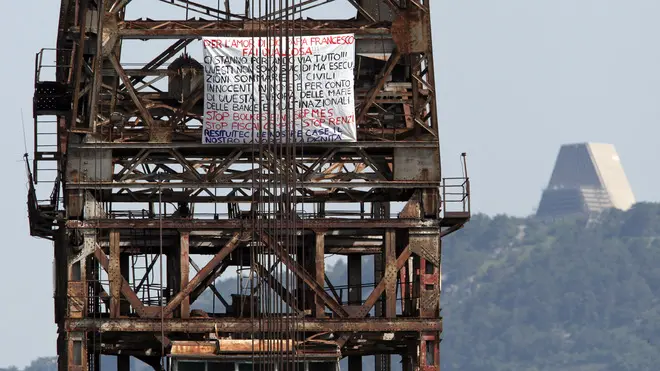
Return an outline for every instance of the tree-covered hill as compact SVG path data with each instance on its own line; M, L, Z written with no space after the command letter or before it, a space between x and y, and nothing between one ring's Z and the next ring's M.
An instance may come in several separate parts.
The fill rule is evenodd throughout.
M591 220L575 217L552 222L498 216L493 218L477 215L465 229L446 239L444 250L443 312L445 327L442 349L443 370L485 371L504 370L573 370L577 371L616 370L657 370L660 366L660 204L639 204L627 212L611 211Z
M523 218L475 216L466 227L445 239L443 246L443 290L442 299L444 326L441 362L443 371L555 370L570 371L654 371L660 369L660 204L638 204L626 212L613 210L591 219L575 217L552 221ZM54 371L53 362L45 358L36 361L24 371ZM340 262L329 274L333 280L345 276L345 265ZM219 292L235 287L235 280L218 283ZM201 305L211 305L210 295L204 295ZM363 272L365 282L370 282L371 272Z

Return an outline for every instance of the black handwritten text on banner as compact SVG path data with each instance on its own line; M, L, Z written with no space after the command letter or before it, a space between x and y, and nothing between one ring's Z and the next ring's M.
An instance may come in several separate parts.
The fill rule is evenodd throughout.
M354 93L355 37L349 33L340 35L275 37L224 37L203 39L205 79L204 120L203 144L255 143L262 142L292 143L297 142L355 142L357 137L356 131Z

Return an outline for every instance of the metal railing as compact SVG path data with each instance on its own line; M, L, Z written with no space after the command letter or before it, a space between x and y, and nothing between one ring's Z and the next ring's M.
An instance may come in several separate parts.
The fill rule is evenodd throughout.
M470 183L468 178L458 177L452 177L448 178L443 178L442 189L442 210L443 214L449 212L449 213L458 212L470 214Z
M57 166L58 152L57 135L59 122L57 118L58 114L55 101L66 95L66 83L71 67L68 63L61 63L62 54L71 51L67 49L43 48L35 55L34 78L33 123L34 127L33 136L34 147L33 170L35 185L43 180L41 174L47 172L52 174L46 174L47 181L51 183L58 170Z
M322 212L296 212L295 217L302 221L310 219L328 218L345 219L380 220L396 219L399 213L393 211L386 215L376 217L369 211L362 212L353 210L339 211L330 210ZM288 215L280 212L268 212L264 211L257 213L252 213L246 210L244 213L236 214L225 212L219 212L215 213L207 212L194 212L189 218L208 220L214 219L219 220L239 219L244 218L249 219L254 218L264 220L276 220L283 215ZM151 212L147 210L119 210L105 211L103 219L120 219L131 220L152 219L156 220L161 217L165 219L172 219L185 218L174 215L176 208L172 208L172 212L164 213Z
M471 214L470 195L470 182L467 169L466 153L461 153L461 161L463 176L461 177L453 177L443 178L441 187L442 189L442 215L446 216L447 213L462 213L469 216Z
M65 49L47 48L43 48L36 54L35 61L35 85L40 82L47 81L56 81L58 70L68 71L72 66L68 64L64 65L57 65L57 55L61 52L67 52L71 50ZM54 64L44 64L44 58L50 58L52 55ZM53 72L45 77L42 75L45 71L47 72L51 71Z
M57 227L57 221L60 216L58 211L62 201L60 193L60 178L58 173L53 182L53 186L49 198L44 200L38 198L37 191L35 187L36 182L34 180L33 174L30 168L28 159L26 153L25 158L26 173L28 182L28 215L31 235L49 239L54 239L54 233Z

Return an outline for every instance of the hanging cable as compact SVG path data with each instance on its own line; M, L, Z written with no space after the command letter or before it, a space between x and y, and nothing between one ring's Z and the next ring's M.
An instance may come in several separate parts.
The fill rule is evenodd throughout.
M163 214L162 191L162 184L160 178L158 181L159 217L159 281L161 289L160 288L159 302L160 300L161 320L161 351L160 355L161 365L161 369L164 370L165 368L165 354L164 343L165 339L164 330L164 292L162 288L166 286L163 285Z

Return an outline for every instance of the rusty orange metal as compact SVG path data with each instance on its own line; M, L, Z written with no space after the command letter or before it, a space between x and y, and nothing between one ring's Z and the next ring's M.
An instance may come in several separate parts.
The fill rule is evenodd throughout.
M290 339L276 339L262 340L240 339L218 339L220 340L200 341L172 341L171 354L177 356L207 356L225 353L237 353L270 352L292 352L300 342L295 342Z

